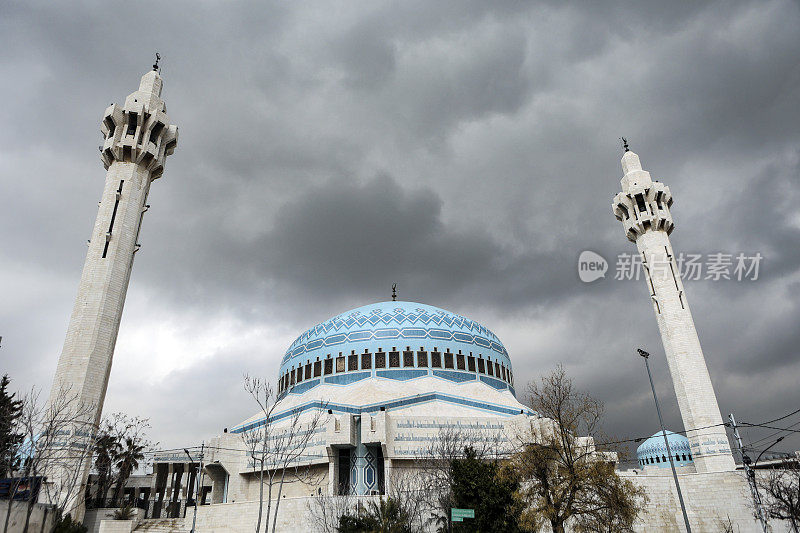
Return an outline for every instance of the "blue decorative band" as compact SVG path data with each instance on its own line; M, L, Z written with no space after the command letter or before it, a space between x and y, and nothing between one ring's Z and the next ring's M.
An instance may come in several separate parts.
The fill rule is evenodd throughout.
M536 412L523 406L519 410L510 407L442 393L434 392L384 402L360 406L345 404L328 403L318 400L312 401L297 407L276 414L271 417L270 424L310 409L327 410L334 412L357 415L379 412L383 408L388 411L426 402L439 401L466 406L506 416L512 416L523 414L534 416ZM231 429L231 433L239 433L259 427L264 424L264 417L244 425L235 426Z

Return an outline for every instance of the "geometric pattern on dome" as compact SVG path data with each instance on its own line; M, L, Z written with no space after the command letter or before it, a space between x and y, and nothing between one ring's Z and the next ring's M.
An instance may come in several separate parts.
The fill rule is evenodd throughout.
M308 330L302 334L294 341L285 354L283 362L308 351L349 342L358 342L398 338L415 339L426 338L472 344L508 357L507 351L495 334L483 325L473 320L430 306L420 307L420 304L401 302L385 302L366 313L361 308L339 315ZM407 326L405 327L384 327L386 326ZM428 327L432 325L440 327Z

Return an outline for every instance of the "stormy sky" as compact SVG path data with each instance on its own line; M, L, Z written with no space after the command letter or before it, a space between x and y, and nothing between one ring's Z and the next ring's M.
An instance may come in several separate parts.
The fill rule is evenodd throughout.
M105 408L151 418L153 438L165 447L194 445L253 414L257 408L242 389L243 373L275 377L283 351L305 328L356 306L387 299L395 281L402 299L435 305L478 320L497 333L511 354L518 389L562 363L579 387L606 402L606 433L623 438L651 435L658 427L646 374L635 347L647 347L669 428L682 426L645 282L614 279L617 255L635 251L609 208L621 178L619 136L625 135L649 172L672 188L676 252L763 254L758 280L686 281L687 292L722 412L750 422L764 422L800 407L800 186L800 5L788 0L748 2L494 2L464 1L416 2L4 2L0 8L0 182L0 371L9 373L16 389L49 388L65 334L105 174L98 156L100 117L108 103L124 101L160 51L168 113L180 130L179 146L151 191L121 326ZM578 279L577 258L586 249L609 260L607 277L587 285ZM796 432L775 450L800 449ZM770 432L749 430L745 439L757 442Z

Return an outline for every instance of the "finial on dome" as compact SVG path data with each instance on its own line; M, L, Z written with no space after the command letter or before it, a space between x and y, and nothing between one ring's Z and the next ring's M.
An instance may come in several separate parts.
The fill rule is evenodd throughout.
M397 283L393 283L392 286L392 301L396 301L397 297Z
M628 143L628 140L624 137L622 137L620 138L623 146L624 152L626 152L630 151Z
M161 58L159 53L157 51L156 53L156 60L153 66L152 70L158 72L159 70L159 62Z

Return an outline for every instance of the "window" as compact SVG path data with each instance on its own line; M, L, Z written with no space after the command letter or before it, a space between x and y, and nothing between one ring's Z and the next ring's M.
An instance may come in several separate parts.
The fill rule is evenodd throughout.
M476 368L475 357L471 355L467 357L468 366L468 370L472 372L475 372Z
M345 358L341 355L336 358L336 371L337 373L344 372L345 370Z
M159 136L164 126L161 122L157 122L153 127L151 131L149 141L156 145L158 141L158 136Z
M667 458L666 457L662 455L662 462L667 462Z
M123 190L124 180L121 180L115 196L116 197L114 206L111 218L106 236L106 240L103 252L101 257L106 258L109 246L109 244L118 208L122 190Z
M682 454L682 460L684 461L688 460L686 458L686 455L684 454Z
M292 369L290 375L290 386L295 384L295 369Z
M459 353L456 358L457 358L457 368L460 370L464 370L466 369L465 364L465 357L463 354Z
M444 355L445 364L445 368L453 369L454 367L454 361L453 354L448 351Z
M314 364L314 377L319 377L321 374L321 361L317 360Z
M108 139L114 136L115 130L115 123L112 117L108 116L105 120L106 125L109 131L108 135Z
M400 365L400 359L399 352L397 351L390 351L389 354L389 367L399 367Z
M296 371L296 380L299 384L303 379L303 369L302 365L299 365Z
M137 125L138 117L137 113L128 113L128 125L126 135L134 135L136 131Z
M647 213L646 203L645 205L644 200L644 199L642 194L636 194L635 196L639 212L642 212Z
M656 463L660 463L660 458L658 456L655 458L656 462Z
M485 366L485 362L483 358L479 356L478 361L478 372L482 374L486 374Z
M500 367L499 363L495 362L495 374L498 378L502 376L501 375Z
M311 378L312 368L312 367L310 362L306 364L305 369L305 378L306 380Z
M507 379L507 375L505 365L501 366L502 373L502 377L504 381L508 381Z
M406 367L413 367L414 365L414 353L411 351L407 349L408 350L403 352L403 366Z
M487 372L489 376L493 376L494 375L493 368L493 364L491 360L488 360L487 363Z
M354 354L351 354L348 358L348 371L354 371L358 370L358 355Z
M441 368L442 364L442 362L441 353L435 350L431 353L431 366L437 368Z
M428 355L426 351L421 350L417 352L417 366L420 367L428 367Z
M372 354L367 352L361 355L361 366L362 370L367 369L371 369L372 367Z
M379 351L375 353L375 368L385 368L386 366L386 355L379 347Z
M328 357L324 362L324 374L327 375L331 374L333 370L333 360L332 360L329 355Z

